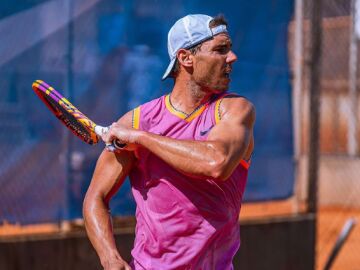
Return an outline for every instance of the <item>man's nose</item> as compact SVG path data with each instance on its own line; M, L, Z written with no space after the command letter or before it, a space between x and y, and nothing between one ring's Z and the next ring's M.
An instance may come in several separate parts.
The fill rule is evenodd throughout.
M235 63L233 62L237 61L237 56L231 49L228 53L227 58L227 63Z

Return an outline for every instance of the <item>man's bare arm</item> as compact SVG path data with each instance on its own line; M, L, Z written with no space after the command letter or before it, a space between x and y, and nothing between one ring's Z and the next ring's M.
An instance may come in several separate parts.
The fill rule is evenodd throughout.
M120 151L115 154L104 150L99 157L92 179L84 200L83 209L83 213L87 234L99 257L102 265L106 269L121 269L130 270L129 266L121 257L116 247L109 208L109 201L111 197L120 187L123 183L132 166L135 159L133 152L127 151ZM126 126L131 126L131 114L127 113L119 122Z
M248 101L240 96L235 98L225 98L222 103L221 108L221 113L222 119L210 132L207 141L191 141L174 139L146 132L125 128L120 124L114 124L110 132L103 138L108 141L116 137L123 141L138 144L148 149L176 169L184 173L200 177L211 177L221 180L225 180L229 177L240 161L249 152L249 148L252 147L253 127L255 119L255 111L253 105Z

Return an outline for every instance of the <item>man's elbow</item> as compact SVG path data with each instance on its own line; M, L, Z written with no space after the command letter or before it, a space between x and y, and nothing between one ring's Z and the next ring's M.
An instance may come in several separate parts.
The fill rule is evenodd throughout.
M93 207L94 200L93 200L92 196L91 196L87 193L85 196L84 200L83 201L83 206L82 208L83 216L86 220L87 215L92 212L91 211L91 210Z
M227 170L223 169L218 169L220 170L214 170L214 171L211 176L213 178L216 180L221 181L225 181L230 177L231 173L230 174Z
M94 211L96 209L100 207L104 207L108 208L108 203L104 200L104 196L98 195L99 194L94 194L88 191L85 196L84 200L83 201L83 215L85 219L87 217L85 216L91 215Z
M226 161L226 157L218 157L215 161L211 162L209 174L210 177L219 181L225 181L228 179L232 172L232 170L229 170L228 162Z

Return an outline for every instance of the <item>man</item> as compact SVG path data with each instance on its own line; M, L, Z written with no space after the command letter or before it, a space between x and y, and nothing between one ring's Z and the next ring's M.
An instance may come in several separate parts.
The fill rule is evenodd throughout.
M97 163L93 178L84 201L84 217L88 235L99 256L104 269L195 269L233 269L232 260L240 245L238 217L246 181L250 158L253 148L253 129L255 114L253 105L243 97L227 93L233 63L238 59L231 49L232 43L226 28L227 24L222 15L214 18L204 15L188 15L175 23L168 33L168 49L171 61L162 79L173 77L175 82L171 94L158 98L143 105L126 114L110 127L109 132L103 135L103 140L108 143L117 139L127 144L126 149L115 152L103 151ZM130 267L122 258L115 245L108 205L110 199L122 184L127 175L130 175L132 190L137 205L136 214L137 221L135 242L132 252L133 260Z

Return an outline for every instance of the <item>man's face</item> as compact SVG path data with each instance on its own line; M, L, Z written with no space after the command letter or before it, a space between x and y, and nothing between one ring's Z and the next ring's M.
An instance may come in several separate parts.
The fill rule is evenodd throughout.
M230 74L232 70L232 64L237 60L237 56L231 50L232 46L231 39L227 33L222 33L215 36L214 38L203 43L198 51L193 56L193 75L194 82L204 88L216 93L219 93L227 90L230 82Z

